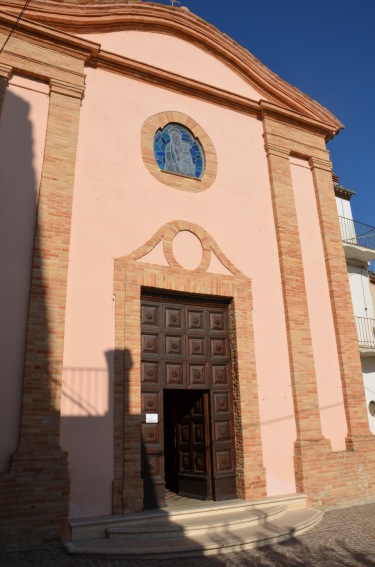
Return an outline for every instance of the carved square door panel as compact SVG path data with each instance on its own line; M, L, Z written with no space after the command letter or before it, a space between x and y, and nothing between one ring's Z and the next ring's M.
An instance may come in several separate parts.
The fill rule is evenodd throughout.
M159 424L151 424L143 423L141 428L142 434L142 442L146 445L156 445L160 444Z
M170 307L166 306L165 309L165 328L168 329L178 330L182 331L185 326L184 312L183 307L179 306Z
M159 414L161 409L160 396L160 392L142 392L141 397L141 409L142 413L155 413Z
M204 337L188 337L188 358L205 358L207 355L207 351Z
M189 387L195 387L199 388L200 387L205 388L209 387L207 374L206 369L206 365L189 365Z
M159 387L159 371L158 366L159 366L157 362L141 362L141 382L144 387L150 386L154 386Z
M227 365L221 365L223 364L217 365L215 364L211 366L211 373L212 385L217 388L228 388L229 384L229 379Z
M222 338L211 338L211 356L214 358L223 357L227 357L228 355L227 340Z
M230 413L230 405L229 392L213 392L213 411L214 415L226 413Z
M141 342L142 354L147 355L156 355L156 357L159 353L159 339L158 335L150 334L144 334L143 333Z
M200 332L204 333L206 329L205 310L201 309L202 310L192 309L187 309L187 318L188 326L186 330L196 332L202 331Z
M141 305L141 325L145 327L159 326L160 322L160 305L147 303L146 302Z
M175 363L165 362L165 386L172 387L185 387L186 382L185 371L185 363Z
M175 357L176 358L183 358L184 354L184 340L183 336L174 335L170 336L171 335L166 335L165 340L165 354L168 359Z
M226 315L226 311L220 310L221 311L216 310L214 311L210 310L209 315L209 319L210 331L217 332L217 333L222 332L226 333L227 332Z

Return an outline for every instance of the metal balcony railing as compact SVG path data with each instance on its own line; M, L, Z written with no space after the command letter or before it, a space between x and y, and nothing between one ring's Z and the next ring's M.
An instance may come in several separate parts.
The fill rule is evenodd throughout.
M342 217L339 217L340 224L341 230L342 238L344 242L358 246L364 247L370 249L375 250L375 227L350 219Z
M355 317L357 332L358 339L360 347L369 348L375 348L375 319L369 318L359 317Z

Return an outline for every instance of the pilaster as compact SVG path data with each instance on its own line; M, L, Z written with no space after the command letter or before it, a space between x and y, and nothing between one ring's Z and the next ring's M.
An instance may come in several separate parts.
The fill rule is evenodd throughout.
M320 416L309 319L306 292L303 271L302 256L290 169L288 149L266 141L266 150L270 177L273 209L278 246L285 314L294 405L295 409L297 433L297 443L304 442L319 441L323 439L321 428Z
M352 448L355 443L355 438L370 435L365 407L363 381L358 343L354 320L352 302L347 277L347 268L344 253L333 188L331 162L317 157L312 157L309 161L312 172L323 244L336 338L342 385L348 429L347 444L348 449Z
M17 537L19 543L59 537L61 525L68 519L70 485L67 456L60 447L60 414L65 314L72 203L80 108L83 88L51 80L47 129L34 246L26 345L23 388L20 440L18 450L12 457L9 475L1 479L0 488L1 514L11 518L2 536L13 540Z

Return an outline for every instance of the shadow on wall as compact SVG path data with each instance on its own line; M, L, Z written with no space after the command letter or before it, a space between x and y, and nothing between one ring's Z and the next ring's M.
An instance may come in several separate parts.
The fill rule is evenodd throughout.
M128 483L139 482L141 471L139 446L143 455L141 424L142 415L129 415L129 373L133 365L131 351L125 350L110 350L105 353L108 368L74 368L64 367L64 379L62 392L61 445L67 451L71 476L71 495L70 518L89 517L97 515L112 515L114 507L119 514L126 508L142 507L143 501L139 502L139 495L132 491L134 498L133 502L125 502L125 496L121 497ZM124 439L129 443L129 435L135 436L134 441L138 448L127 462L131 461L134 470L126 470ZM154 487L148 485L149 499L157 507L157 495L152 493ZM119 366L122 379L115 388L115 363ZM123 408L119 415L115 414L115 397L122 402L117 406ZM131 422L124 420L128 414ZM131 431L126 432L126 427L131 427Z
M10 455L17 449L19 439L23 373L31 272L37 201L36 177L33 167L33 140L32 125L29 119L30 106L26 101L7 90L2 111L0 123L0 259L1 268L0 289L0 311L1 315L0 338L0 359L1 369L0 392L0 428L1 434L0 457L0 472L8 471Z
M108 514L112 514L112 486L114 474L114 351L109 351L105 353L108 368L94 368L82 367L78 368L64 367L64 378L62 392L62 400L63 414L61 418L61 445L68 453L69 468L71 476L71 493L70 518Z

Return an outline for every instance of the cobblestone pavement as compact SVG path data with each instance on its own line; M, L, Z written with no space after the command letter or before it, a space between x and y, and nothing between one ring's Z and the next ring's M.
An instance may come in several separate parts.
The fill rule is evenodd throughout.
M51 545L35 549L12 551L0 551L0 567L165 567L309 567L313 566L326 567L342 567L375 566L375 503L327 512L319 525L301 536L293 538L284 543L256 550L240 552L219 556L196 558L144 561L125 560L120 557L78 556L68 556L59 545Z

